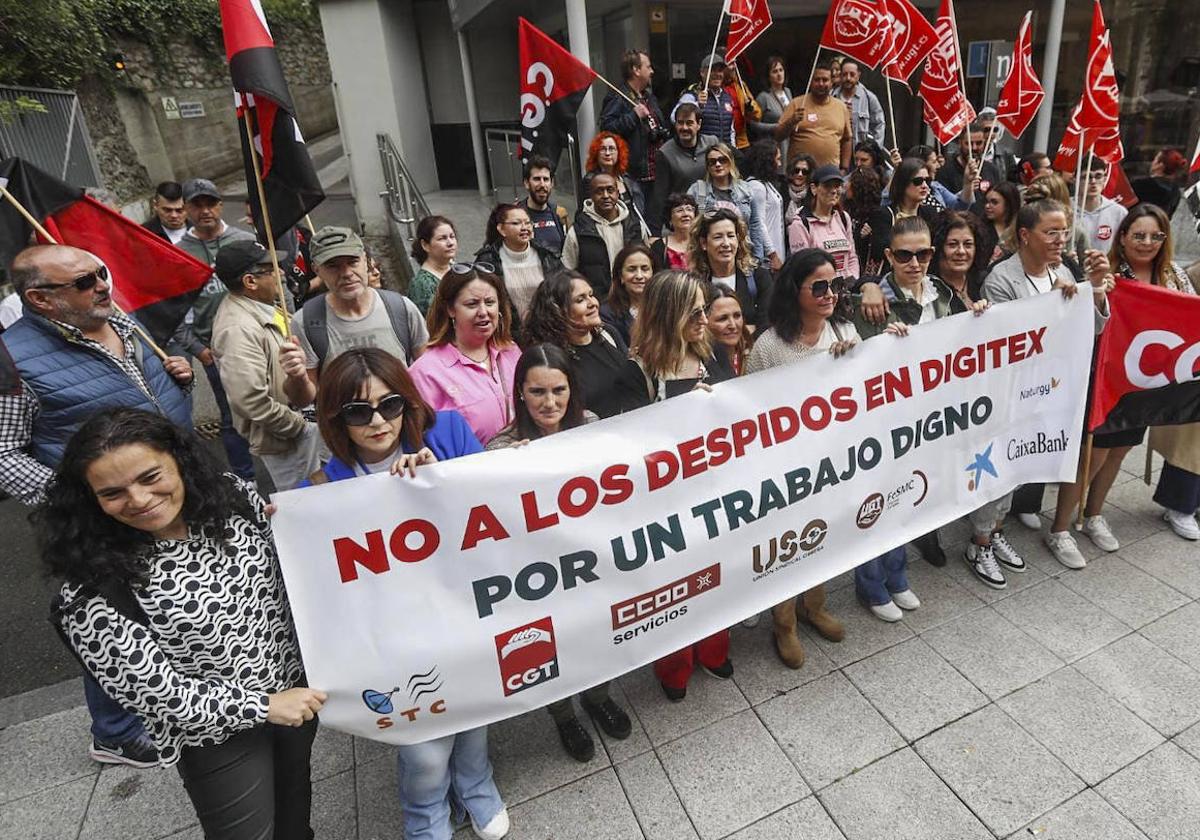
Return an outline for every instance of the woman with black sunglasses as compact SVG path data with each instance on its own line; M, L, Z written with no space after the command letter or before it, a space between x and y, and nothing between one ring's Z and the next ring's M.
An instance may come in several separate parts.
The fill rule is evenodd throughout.
M885 251L890 245L892 225L899 219L907 217L920 217L932 228L939 211L925 203L931 189L932 177L924 161L916 158L904 158L894 172L884 205L869 216L868 222L870 231L865 264L861 267L865 276L877 276L886 269Z
M787 168L785 177L786 189L783 199L783 221L785 230L793 222L808 198L810 186L810 177L817 167L815 159L810 155L802 154L795 157Z

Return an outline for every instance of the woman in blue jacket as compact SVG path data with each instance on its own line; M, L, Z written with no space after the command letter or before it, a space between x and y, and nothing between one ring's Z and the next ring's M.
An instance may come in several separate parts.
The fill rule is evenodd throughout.
M318 427L333 456L325 467L311 477L309 484L337 481L375 473L414 474L417 466L480 452L482 447L461 415L451 410L434 412L421 397L402 362L381 349L367 348L351 350L335 358L323 371L317 399ZM487 727L480 727L429 741L398 747L398 776L405 840L448 840L452 837L450 790L468 813L477 837L498 840L506 835L510 826L507 811L494 782L487 747Z

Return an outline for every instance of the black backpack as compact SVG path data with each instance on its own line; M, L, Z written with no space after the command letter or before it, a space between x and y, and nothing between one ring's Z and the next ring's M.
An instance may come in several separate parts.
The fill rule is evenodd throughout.
M328 307L326 296L322 294L305 302L302 309L305 333L318 359L318 370L323 366L329 347L327 324L328 320ZM382 301L400 345L405 349L405 365L412 365L412 358L406 298L400 294L386 289L375 289Z

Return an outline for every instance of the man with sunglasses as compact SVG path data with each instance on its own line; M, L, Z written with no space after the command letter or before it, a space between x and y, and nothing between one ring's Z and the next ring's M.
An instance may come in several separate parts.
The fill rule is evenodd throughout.
M317 426L291 405L285 389L286 375L280 361L280 349L284 346L287 314L277 307L281 280L266 249L255 240L235 242L222 249L216 260L217 275L230 292L221 302L214 319L212 343L238 433L249 441L251 452L263 461L278 492L293 488L320 467Z
M20 386L15 394L0 394L0 488L27 505L40 505L70 438L93 413L112 407L133 407L164 415L181 428L192 428L190 389L193 379L190 363L180 356L161 360L135 333L133 321L113 307L109 272L94 256L75 247L37 244L19 252L9 268L10 278L24 305L23 316L5 332L3 340L19 374ZM94 678L84 675L85 698L92 718L90 755L95 761L145 767L157 765L157 752L139 720L106 695Z

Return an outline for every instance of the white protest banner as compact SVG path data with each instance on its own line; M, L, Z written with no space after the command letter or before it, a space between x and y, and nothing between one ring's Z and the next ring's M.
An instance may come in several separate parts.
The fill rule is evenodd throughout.
M416 479L378 475L279 494L273 526L310 685L330 693L322 720L352 734L395 743L414 743L474 727L539 707L664 656L978 508L1022 483L1074 479L1093 337L1092 295L1049 294L915 327L908 338L880 335L837 359L825 355L682 396L632 413L539 440L526 447L475 455L419 469Z

